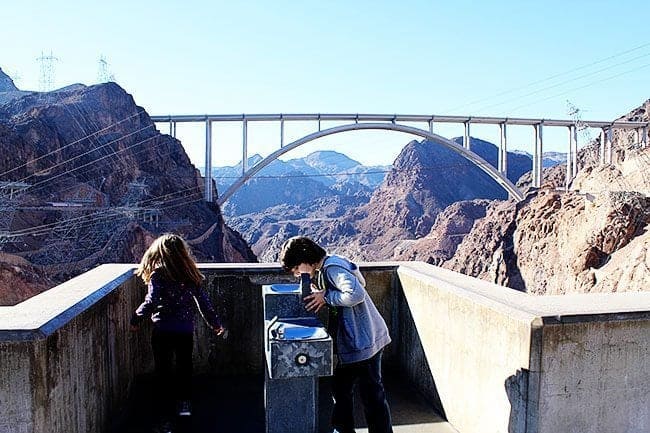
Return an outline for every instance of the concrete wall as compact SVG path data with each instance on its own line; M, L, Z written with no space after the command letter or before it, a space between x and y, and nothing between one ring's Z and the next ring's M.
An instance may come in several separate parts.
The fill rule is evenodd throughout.
M385 366L405 377L431 407L439 410L460 433L650 432L650 353L650 293L533 297L423 263L362 264L370 294L388 323L393 341L386 351ZM137 376L152 370L148 328L135 334L128 331L128 318L144 297L145 289L132 275L133 265L104 265L15 306L0 308L0 433L64 433L108 432L111 420L122 412ZM260 374L263 370L261 285L294 280L273 264L217 264L200 266L207 277L206 286L231 332L228 341L215 337L204 324L198 326L195 341L195 366L198 371L221 375Z
M277 283L295 283L297 279L281 270L280 266L273 264L239 265L235 266L220 264L201 264L201 271L206 275L207 285L216 309L230 331L227 341L214 337L206 326L199 324L195 341L195 367L196 371L230 375L237 374L262 374L264 366L263 339L263 324L262 285ZM376 265L371 267L361 267L367 279L368 291L390 327L393 320L395 265ZM387 350L386 363L393 363L395 350L394 345ZM327 314L323 309L322 314Z
M98 433L111 431L111 423L125 408L137 377L153 370L150 344L150 326L145 324L138 333L130 333L128 319L145 296L146 288L133 274L134 265L103 265L91 271L15 306L0 308L0 433ZM227 341L217 337L199 319L195 337L195 368L197 372L208 372L219 375L262 374L264 366L262 336L263 319L261 285L282 282L295 282L294 278L281 271L279 265L251 264L242 265L222 264L200 266L207 278L206 285L216 307L231 332ZM371 295L377 298L379 309L391 319L394 267L378 267L367 271L366 275L373 284Z
M135 376L150 367L151 358L139 348L147 344L144 336L128 333L128 318L141 293L132 277L132 266L104 265L14 307L4 307L0 314L0 432L48 433L99 432L109 428L110 415L116 413L124 403Z
M403 263L397 271L400 286L398 304L401 327L397 333L405 351L399 365L433 407L437 408L460 433L571 433L650 432L650 292L536 297L421 263Z
M650 318L637 315L620 315L607 321L603 316L574 317L565 324L549 318L543 326L541 338L539 400L536 417L539 433L565 432L570 433L591 433L606 432L629 433L650 432Z
M526 410L525 397L520 394L525 391L526 373L529 367L530 339L530 328L535 316L512 309L446 281L436 278L436 273L444 270L427 267L399 266L398 274L406 304L401 315L406 319L410 310L415 329L406 326L399 332L410 344L406 347L422 347L424 359L410 351L405 353L401 366L415 385L422 378L420 390L460 433L507 432L511 431L524 432ZM427 371L431 374L429 382L422 373Z

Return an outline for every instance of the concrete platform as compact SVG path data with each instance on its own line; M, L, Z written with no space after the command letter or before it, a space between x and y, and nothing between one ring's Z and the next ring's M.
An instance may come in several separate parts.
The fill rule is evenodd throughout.
M176 419L175 432L182 433L264 433L263 377L248 376L234 377L217 377L206 375L198 375L194 380L193 416L183 419ZM424 403L418 399L416 393L402 387L398 379L390 377L386 382L395 433L458 433L453 428ZM151 377L146 376L139 379L133 398L124 414L113 422L110 431L116 433L151 433L157 422L157 416L152 406L150 393L152 388ZM329 413L329 386L328 379L322 379L320 392L322 425L328 425ZM368 431L366 427L360 402L357 405L357 433L364 433ZM321 433L332 431L327 427Z

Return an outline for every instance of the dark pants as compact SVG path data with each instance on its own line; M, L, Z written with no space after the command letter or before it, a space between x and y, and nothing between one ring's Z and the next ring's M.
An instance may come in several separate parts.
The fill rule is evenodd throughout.
M340 364L335 370L333 380L334 408L332 422L335 429L340 433L354 433L353 401L355 382L359 384L360 395L364 406L364 411L369 433L392 433L390 412L383 385L381 374L381 364L382 350L370 359L355 363L347 364Z
M163 331L155 328L152 334L152 344L155 366L155 389L158 409L165 413L171 413L174 408L175 400L191 400L191 385L193 368L192 364L193 334Z

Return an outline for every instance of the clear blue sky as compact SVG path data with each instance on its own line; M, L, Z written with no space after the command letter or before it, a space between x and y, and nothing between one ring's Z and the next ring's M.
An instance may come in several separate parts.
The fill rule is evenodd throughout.
M650 35L647 31L650 2L644 1L452 1L191 1L25 1L3 2L0 11L0 68L14 76L21 89L39 89L39 66L35 58L51 51L59 60L54 67L56 87L78 82L92 84L98 81L98 58L103 54L118 82L151 114L200 114L322 112L486 115L518 117L567 118L567 98L583 110L584 119L604 120L616 118L650 98ZM335 136L304 151L327 147L344 152L367 164L390 162L410 137L398 134L368 133ZM216 131L215 164L237 162L240 131ZM271 128L251 132L250 153L272 151L276 137ZM202 132L179 128L179 135L194 159L200 159ZM547 133L548 150L560 150L566 139L566 129ZM512 131L510 140L514 147L526 148L532 139L532 131ZM498 135L495 127L476 127L471 134L497 143ZM462 127L438 129L442 135L462 135ZM299 128L287 131L288 139L300 137Z

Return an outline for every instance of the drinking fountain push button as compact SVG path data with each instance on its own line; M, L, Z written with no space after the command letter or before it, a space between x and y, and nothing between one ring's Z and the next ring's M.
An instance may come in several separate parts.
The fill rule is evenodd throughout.
M302 366L307 365L309 362L309 355L305 353L301 353L296 356L295 361L297 365Z

